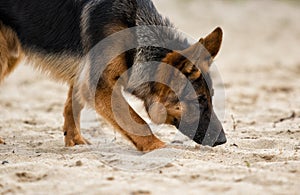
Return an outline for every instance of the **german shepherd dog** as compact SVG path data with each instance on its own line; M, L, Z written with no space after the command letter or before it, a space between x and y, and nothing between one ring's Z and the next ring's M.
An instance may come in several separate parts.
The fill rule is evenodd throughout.
M71 146L90 143L80 134L80 113L85 105L91 106L139 150L145 152L164 147L165 143L159 140L152 132L148 125L124 99L123 92L127 91L144 101L145 108L153 122L160 124L164 123L176 126L181 132L199 144L214 146L226 143L226 137L221 124L213 110L212 101L213 92L211 79L209 73L209 68L220 49L223 33L221 28L216 28L211 34L192 45L174 29L171 22L159 14L151 0L32 0L28 1L20 0L1 0L0 5L0 79L3 80L17 65L20 61L24 60L57 80L68 83L70 87L64 110L64 123L63 130L65 138L65 146ZM98 44L118 34L117 38L111 39L96 51L100 53L91 52ZM116 50L120 52L117 55L113 54L111 59L106 60L108 56ZM132 43L137 47L126 47ZM166 43L171 43L172 48L168 47ZM146 62L154 62L154 66ZM145 77L150 79L142 82Z

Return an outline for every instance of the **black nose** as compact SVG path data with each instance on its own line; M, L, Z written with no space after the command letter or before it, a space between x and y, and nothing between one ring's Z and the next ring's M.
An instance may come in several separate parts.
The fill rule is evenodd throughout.
M224 144L227 142L226 136L223 130L220 132L220 133L218 138L214 144L213 147Z

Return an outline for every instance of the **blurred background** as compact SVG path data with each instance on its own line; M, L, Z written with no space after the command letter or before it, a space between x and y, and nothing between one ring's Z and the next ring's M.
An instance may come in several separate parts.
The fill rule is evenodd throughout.
M226 0L215 0L211 1L207 0L174 0L170 1L164 0L154 0L154 1L161 13L169 17L179 29L198 39L212 31L215 27L220 26L225 32L223 48L218 59L222 66L238 66L258 64L262 65L271 64L295 65L300 63L299 51L300 35L300 1L296 0L286 1L288 0Z

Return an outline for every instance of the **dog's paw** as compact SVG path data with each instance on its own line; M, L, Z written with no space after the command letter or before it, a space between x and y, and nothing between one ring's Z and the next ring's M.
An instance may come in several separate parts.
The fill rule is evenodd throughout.
M166 146L167 145L163 142L157 139L157 141L156 139L153 143L146 145L142 146L140 150L142 150L140 151L147 153L145 152L150 152L157 149L165 148Z
M72 147L76 145L91 145L91 143L87 140L81 136L80 135L76 135L78 136L70 137L66 136L65 139L65 146L68 147Z

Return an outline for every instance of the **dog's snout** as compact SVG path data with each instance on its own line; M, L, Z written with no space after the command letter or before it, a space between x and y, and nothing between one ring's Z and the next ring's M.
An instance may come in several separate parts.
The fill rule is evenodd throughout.
M216 146L224 144L227 142L226 136L223 130L222 130L219 135L215 143L214 142L214 146Z

